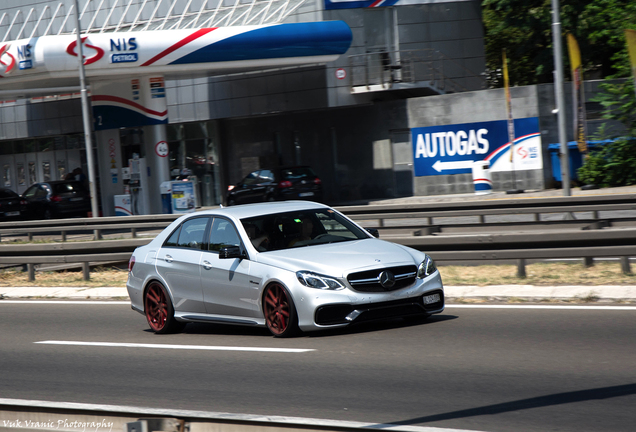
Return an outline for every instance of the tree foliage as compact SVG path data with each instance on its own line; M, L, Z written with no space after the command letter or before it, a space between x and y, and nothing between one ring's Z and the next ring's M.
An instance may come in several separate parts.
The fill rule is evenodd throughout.
M482 12L485 31L487 69L492 87L501 87L503 83L498 72L501 68L502 56L502 49L506 49L509 65L510 80L512 85L526 85L553 82L552 6L550 0L482 0ZM585 76L593 75L598 78L613 77L626 77L629 73L629 65L623 30L630 28L636 29L636 2L632 0L560 0L560 17L562 36L568 33L575 35L580 48ZM563 64L570 70L566 42L563 38Z
M603 106L603 115L605 119L618 121L625 127L621 137L608 136L606 132L607 128L601 128L596 138L601 139L613 138L612 142L606 144L596 151L590 152L578 172L579 179L586 184L595 184L605 187L631 185L636 184L636 99L633 80L629 79L621 83L605 83L600 86L605 91L594 99Z

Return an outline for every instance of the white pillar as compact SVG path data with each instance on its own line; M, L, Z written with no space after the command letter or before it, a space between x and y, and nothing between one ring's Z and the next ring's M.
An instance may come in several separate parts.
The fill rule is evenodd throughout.
M167 127L164 123L159 125L144 126L144 145L148 179L149 212L155 214L162 212L162 206L160 190L160 183L170 180L170 169L168 153L167 134Z

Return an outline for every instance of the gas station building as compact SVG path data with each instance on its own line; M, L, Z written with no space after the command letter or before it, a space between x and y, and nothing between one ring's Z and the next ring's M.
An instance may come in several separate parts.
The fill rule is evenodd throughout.
M21 193L33 182L61 179L78 167L95 172L102 215L115 215L115 196L131 195L135 214L163 213L161 184L172 179L191 179L198 206L222 205L226 188L254 169L291 165L310 165L323 181L326 202L431 194L416 174L413 128L448 122L450 107L437 112L417 109L431 103L441 108L451 96L463 108L486 86L481 73L485 67L480 1L402 0L373 1L323 0L79 0L85 69L90 93L95 166L87 166L80 100L74 0L5 0L0 7L0 142L1 185ZM529 182L543 182L543 175L523 177Z

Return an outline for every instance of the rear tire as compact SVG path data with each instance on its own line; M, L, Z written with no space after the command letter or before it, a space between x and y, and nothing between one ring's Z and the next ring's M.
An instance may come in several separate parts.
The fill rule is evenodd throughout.
M161 283L154 281L148 285L144 295L144 312L151 330L158 334L166 334L181 331L186 324L176 321L174 314L174 308L165 288Z

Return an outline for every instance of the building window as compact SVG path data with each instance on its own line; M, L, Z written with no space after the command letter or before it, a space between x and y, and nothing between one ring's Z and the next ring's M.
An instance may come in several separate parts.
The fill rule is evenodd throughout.
M17 166L18 184L22 186L26 185L24 164L22 163L18 163Z
M29 184L31 184L36 183L37 179L36 172L36 167L35 162L29 162L28 164L29 178Z
M3 174L4 186L7 187L11 187L10 164L4 164L3 169Z
M51 166L50 161L43 161L42 163L43 181L50 181L51 179Z
M66 166L65 161L61 160L58 160L57 163L58 179L60 180L64 180L66 176Z

